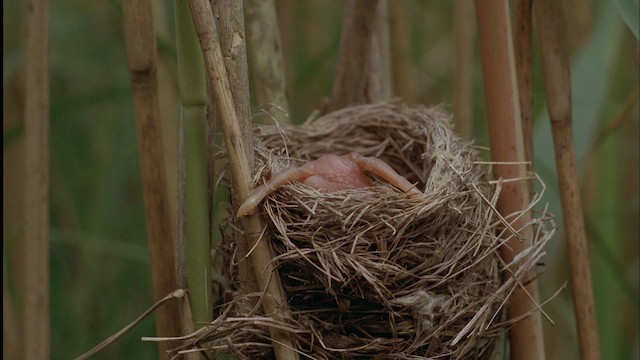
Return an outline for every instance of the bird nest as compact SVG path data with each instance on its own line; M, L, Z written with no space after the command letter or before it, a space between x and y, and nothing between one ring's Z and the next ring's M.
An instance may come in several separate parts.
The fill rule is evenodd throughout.
M298 182L284 186L263 201L258 210L267 224L262 241L271 241L276 254L274 261L288 300L288 313L280 319L259 316L247 309L246 303L255 303L260 294L240 293L236 262L231 261L235 248L236 218L229 216L223 242L218 251L227 261L227 302L219 307L219 318L191 338L191 346L229 352L243 358L273 358L268 326L276 326L291 332L300 351L313 359L415 359L419 358L492 359L505 329L513 324L503 316L504 305L515 288L530 280L531 271L543 255L542 248L553 232L550 219L544 215L527 224L535 235L532 245L510 265L501 262L498 249L513 233L508 223L521 214L501 217L495 209L499 186L487 179L488 165L478 160L477 148L454 134L449 116L439 108L410 107L392 101L379 104L357 106L334 112L300 126L281 125L257 127L254 132L255 184L265 183L273 174L318 158L325 153L346 154L352 152L380 158L417 186L424 196L410 196L376 178L371 188L325 193Z

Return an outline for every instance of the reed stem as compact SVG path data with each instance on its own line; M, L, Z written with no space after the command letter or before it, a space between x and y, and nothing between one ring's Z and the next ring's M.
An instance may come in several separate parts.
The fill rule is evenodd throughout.
M533 93L532 38L532 0L519 0L515 2L515 30L514 49L517 79L523 135L525 155L526 161L530 163L527 168L530 172L534 171L533 116ZM530 182L531 192L533 192L533 186Z
M373 33L376 21L376 13L378 9L378 0L371 1L367 0L348 0L346 4L345 16L343 22L339 56L329 109L332 111L346 107L350 105L360 104L368 102L367 97L367 85L369 78L370 58Z
M238 118L241 123L241 129L243 133L243 140L246 145L247 157L252 157L252 120L249 88L249 84L244 16L242 1L228 0L217 0L219 16L218 20L220 35L220 43L225 65L229 79L229 83L236 111Z
M245 40L245 30L243 6L243 2L230 0L218 0L217 3L219 16L217 17L220 29L220 43L227 73L229 80L229 84L240 126L247 159L252 170L253 166L252 119L251 112L246 45ZM245 294L258 290L254 273L250 266L250 262L246 260L249 250L246 246L247 240L237 242L236 259L238 266L238 274L240 285L240 291ZM239 231L235 231L236 238L245 236ZM253 306L248 302L242 304ZM215 104L215 95L212 100Z
M470 140L473 135L473 61L474 13L473 2L469 1L456 1L454 5L454 60L452 104L453 108L453 119L456 131L464 139Z
M181 285L188 284L192 318L197 328L212 320L211 257L207 187L207 170L205 140L205 125L207 109L205 72L195 29L187 0L177 0L175 4L176 40L180 101L180 125L181 131L180 152L181 159L179 189L180 199L179 222L180 230L177 250L178 256L178 278ZM194 324L189 320L190 315L183 305L182 318L184 332L189 331Z
M147 0L129 0L123 2L123 10L127 55L132 81L140 162L144 196L148 243L150 254L154 301L158 301L176 288L174 249L174 233L171 227L171 222L163 154L162 137L158 112L157 83L157 56L151 2ZM174 336L180 334L178 309L176 303L170 303L158 310L156 317L156 327L159 336ZM167 358L166 350L172 344L160 344L160 358Z
M388 1L389 18L390 46L391 57L390 55L391 67L392 87L395 95L399 96L407 103L412 104L416 101L415 96L415 85L412 74L412 66L410 47L410 34L405 7L407 3L403 1Z
M522 162L525 156L520 116L518 92L516 82L514 56L513 52L509 6L507 0L476 0L476 11L487 115L489 127L492 160L496 162ZM510 329L511 359L518 360L537 360L545 358L541 319L540 314L536 311L538 296L537 282L533 280L529 284L515 290L508 302L508 318L513 319L531 312L528 317L514 324ZM497 206L503 216L522 211L530 204L528 186L525 181L504 182ZM511 224L513 228L520 229L520 239L512 236L500 250L504 262L508 264L525 249L531 246L531 228L525 226L530 220L530 214L525 214ZM496 164L493 168L495 178L501 178L505 180L526 178L526 169L524 165L501 165Z
M201 46L207 72L215 93L220 116L221 126L225 141L236 196L241 203L250 195L252 178L246 148L242 138L242 133L236 112L218 38L218 34L211 7L209 2L205 0L190 0L191 12ZM269 241L259 238L264 227L258 213L241 222L247 238L238 241L248 241L247 248L254 248L250 258L254 269L259 287L266 293L263 302L263 308L266 315L280 320L287 311L286 299L279 277L272 263L273 255L273 250ZM293 341L289 333L280 329L270 328L270 333L276 358L280 360L298 358Z
M3 355L8 358L16 359L21 356L21 341L20 337L22 334L21 329L22 327L18 320L17 311L9 288L7 276L7 265L3 255L3 287L2 291L3 303Z
M370 54L368 58L369 64L367 84L365 89L366 99L370 103L382 101L391 98L392 90L392 86L390 65L389 20L388 3L385 1L378 1L375 22L371 41Z
M24 252L25 256L24 267L24 330L23 339L25 360L46 359L50 357L49 267L49 89L48 53L49 49L48 28L48 0L27 0L27 52L25 102L25 186L25 208L24 231L25 241Z
M287 92L287 88L281 42L278 23L275 0L247 0L247 8L248 30L252 64L252 71L258 103L262 106L269 105L263 109L280 123L291 123Z
M536 0L535 7L537 26L540 38L547 103L553 137L565 232L567 240L569 262L571 270L574 308L578 331L581 359L592 360L600 359L600 348L591 277L589 256L584 223L584 218L576 167L576 159L572 128L571 82L568 51L566 40L566 21L561 3L547 0Z

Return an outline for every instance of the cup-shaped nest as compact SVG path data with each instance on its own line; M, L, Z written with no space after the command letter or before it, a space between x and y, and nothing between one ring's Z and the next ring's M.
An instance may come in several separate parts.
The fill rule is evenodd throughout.
M496 188L488 183L487 163L479 162L476 148L452 132L451 117L439 108L410 107L394 102L357 106L334 112L300 126L279 125L257 127L254 132L255 186L268 181L273 174L318 158L327 153L340 155L352 152L380 158L417 186L424 196L410 196L381 180L372 177L373 187L326 193L297 182L286 185L263 200L258 209L267 226L261 241L271 241L276 254L275 262L290 308L277 323L292 332L299 350L315 359L356 358L398 359L406 358L491 359L505 330L511 323L502 316L505 303L514 289L530 279L527 275L542 256L542 245L550 238L549 221L532 221L533 245L511 265L500 262L499 248L508 237L516 236L507 223L519 214L502 217L495 211ZM239 300L251 297L239 292L236 266L232 265L228 274L235 300L227 304L207 334L198 339L210 341L211 349L228 350L247 358L272 357L267 328L269 323L248 313ZM232 255L238 232L228 231L221 248ZM229 225L237 220L230 215Z

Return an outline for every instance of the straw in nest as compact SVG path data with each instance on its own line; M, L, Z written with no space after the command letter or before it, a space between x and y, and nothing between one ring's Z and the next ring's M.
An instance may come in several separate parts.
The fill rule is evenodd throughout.
M372 188L329 193L323 193L298 182L287 185L271 195L260 205L259 210L268 223L263 241L271 241L277 253L276 262L291 311L285 320L279 321L247 313L240 304L252 295L238 293L237 269L232 265L228 277L234 300L221 307L221 312L212 325L201 330L185 347L198 343L216 351L230 351L239 357L254 359L272 356L267 326L279 326L294 332L299 351L315 359L355 358L410 359L422 358L493 359L500 336L510 324L503 319L502 310L509 295L524 276L542 257L542 247L552 234L548 218L533 221L534 245L519 257L516 264L501 264L497 250L505 240L504 220L495 211L496 189L487 182L487 167L479 163L476 148L455 135L451 127L450 117L439 108L409 107L403 104L387 103L357 106L332 113L302 126L263 126L255 129L255 185L266 182L273 174L318 158L325 153L342 154L353 152L382 159L424 192L424 197L411 197L378 179ZM235 242L231 231L225 231L225 240L221 249L230 264ZM503 284L501 274L506 267L518 270ZM228 226L236 220L230 216Z

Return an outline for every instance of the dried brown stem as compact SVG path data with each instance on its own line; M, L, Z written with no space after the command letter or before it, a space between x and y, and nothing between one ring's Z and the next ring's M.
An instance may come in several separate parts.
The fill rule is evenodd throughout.
M296 0L278 0L276 4L279 31L283 60L283 64L286 82L289 86L288 90L289 100L292 100L291 96L296 90L292 88L294 84L294 72L292 71L293 65L295 37L295 26L297 2Z
M206 199L200 191L199 181L204 178L200 164L190 159L203 153L201 144L197 140L199 136L188 136L190 128L197 127L204 122L206 107L206 96L203 60L197 56L199 52L199 45L187 1L181 0L174 2L174 10L176 30L176 49L180 98L179 141L177 232L176 245L176 269L177 287L190 289L197 299L193 304L186 295L179 302L182 334L192 334L196 328L192 308L199 315L198 321L212 320L207 314L211 314L212 303L207 295L211 293L210 278L206 272L204 276L190 277L196 266L211 267L208 254L210 247L209 229L201 225L207 217L208 202L201 200ZM200 354L192 353L184 357L189 360L201 359ZM193 256L202 252L205 256Z
M378 9L376 13L376 22L374 31L371 40L370 54L369 59L370 63L368 79L366 88L367 102L372 103L391 99L392 89L390 63L389 22L388 5L387 1L378 1Z
M533 88L532 45L532 0L519 0L515 2L515 30L514 49L521 118L524 144L525 158L530 164L527 169L533 171L534 152L533 143Z
M281 123L290 123L286 79L284 71L284 65L276 8L274 0L247 0L247 12L249 39L253 74L258 103L272 116Z
M190 0L190 4L192 15L203 53L208 76L212 84L219 109L222 130L224 137L236 194L240 202L247 198L251 191L251 172L247 158L246 145L243 141L239 122L235 109L218 39L217 31L210 4L205 0ZM267 241L260 239L260 235L264 226L259 216L254 214L242 225L246 233L247 248L256 245L250 257L255 271L259 287L264 290L266 295L263 302L263 307L267 315L279 319L287 309L286 299L278 276L272 262L273 256L273 250ZM270 333L275 354L278 359L298 359L290 334L280 329L271 327Z
M576 165L576 157L572 131L571 82L568 51L566 43L566 21L561 3L554 1L536 0L535 9L541 46L547 103L553 136L564 224L567 241L569 261L571 270L574 307L578 331L581 359L600 359L600 350L590 270L589 256Z
M75 360L85 360L98 353L121 337L133 328L143 320L168 301L174 298L179 299L184 297L186 293L184 289L177 289L164 297L158 301L133 321L103 341L87 352L76 358Z
M219 17L218 15L221 49L229 81L232 96L243 137L243 141L246 145L247 155L248 158L252 155L251 112L250 102L245 29L243 9L243 2L232 0L217 0Z
M3 264L3 291L2 295L3 299L3 353L5 357L16 359L21 358L21 341L20 337L21 333L21 324L19 324L18 315L9 289L7 276L6 261Z
M492 160L496 162L518 162L524 160L524 148L521 129L518 90L516 85L515 70L508 2L504 0L476 0L476 10L487 114L488 118ZM540 314L535 311L532 315L515 324L510 330L511 358L516 360L529 359L544 359L544 347ZM504 216L523 209L529 204L529 193L526 184L521 182L505 182L498 203L498 209ZM526 286L516 289L509 300L508 307L508 315L510 319L526 314L537 306L538 292L537 283L533 281ZM501 255L506 263L510 263L512 259L531 244L531 231L521 231L522 240L513 237L501 249ZM494 176L505 180L526 177L525 165L494 165ZM526 214L510 224L516 229L522 228L530 219L530 214Z
M347 0L345 15L343 22L339 57L336 71L336 75L329 107L331 111L343 108L348 106L367 102L367 94L366 94L370 63L369 59L378 6L378 0L371 1L365 0Z
M165 170L169 205L172 227L175 229L177 225L177 211L178 187L177 183L178 179L176 175L178 172L178 136L179 122L176 121L176 117L179 113L179 104L177 94L175 90L174 71L175 58L161 51L158 55L157 71L158 75L158 93L159 117L161 123ZM170 44L173 40L169 31L166 15L166 10L164 6L156 6L152 7L154 18L154 22L157 36Z
M245 39L245 29L243 9L243 2L230 0L217 0L218 5L220 32L220 43L227 73L229 77L229 84L240 126L246 151L246 158L248 159L250 168L253 168L253 151L251 130L252 128L247 59ZM248 241L237 243L237 259L240 282L244 293L255 291L257 286L255 275L248 261L243 261L250 250L246 247ZM214 152L210 152L211 158Z
M123 2L123 9L127 54L132 80L140 161L144 196L148 243L150 253L153 295L156 302L166 295L176 289L174 250L174 232L172 228L165 174L161 131L158 112L156 51L151 2L147 0L131 0ZM157 311L156 328L159 336L172 336L180 333L180 320L177 305L173 303ZM166 358L166 345L160 347L160 358Z
M391 67L393 88L394 94L400 97L406 102L410 104L415 103L415 86L412 75L412 66L410 50L410 36L408 24L406 17L405 8L406 1L389 1L388 5L389 11L389 27L390 37Z
M453 89L452 101L453 109L453 118L456 131L463 139L471 139L473 127L473 61L474 13L473 2L469 1L456 1L454 5L454 56Z
M25 206L24 232L25 240L24 252L25 256L24 269L24 331L23 338L28 340L24 347L25 359L46 359L50 357L49 276L49 120L48 24L48 0L29 0L27 4L27 46L25 117Z

